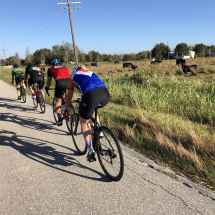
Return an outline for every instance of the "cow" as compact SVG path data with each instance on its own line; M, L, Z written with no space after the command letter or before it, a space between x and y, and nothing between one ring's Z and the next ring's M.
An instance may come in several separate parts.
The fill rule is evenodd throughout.
M92 64L88 63L85 63L85 66L90 66Z
M157 64L162 62L162 60L154 60L156 61L152 61L149 63L153 64Z
M193 65L187 66L184 64L182 64L182 68L184 73L186 74L188 72L192 72L192 70L198 71L197 70L197 65Z
M131 63L123 63L123 68L127 68L125 67L130 68L134 65Z
M134 70L138 68L138 66L132 65L131 68L132 69Z
M117 60L113 62L115 63L113 64L119 64L119 61Z
M97 63L91 63L91 66L98 66Z
M181 65L186 63L186 59L176 59L176 65L181 64Z

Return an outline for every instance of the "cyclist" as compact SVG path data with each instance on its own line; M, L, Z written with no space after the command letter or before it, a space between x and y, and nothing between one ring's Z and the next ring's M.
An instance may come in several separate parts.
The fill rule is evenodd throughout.
M21 99L19 84L20 82L22 87L23 85L23 87L26 91L26 89L24 81L24 73L22 69L18 67L20 66L19 65L15 63L13 66L12 75L12 82L10 83L14 84L14 77L15 75L15 79L17 87L18 100L22 100Z
M51 85L52 78L53 76L56 82L55 89L56 108L58 119L57 125L60 126L62 125L63 117L61 113L62 112L61 107L62 98L64 94L68 87L69 77L70 79L70 74L67 67L61 65L60 60L56 59L54 59L51 63L52 66L48 69L48 74L47 83L45 89L47 91Z
M71 102L71 100L73 96L74 89L75 87L81 91L82 95L82 99L80 103L79 110L79 112L81 127L86 144L88 149L87 160L88 161L93 161L95 156L95 153L93 149L91 135L88 125L90 119L93 117L95 118L94 111L95 113L95 107L98 103L102 103L105 105L109 102L110 98L110 95L104 83L100 80L96 74L91 71L86 70L86 68L82 65L77 65L73 68L71 78L69 81L67 98L66 99L66 107L68 108ZM99 124L98 126L100 125L98 117L97 120Z
M29 73L30 77L28 80L28 84L30 91L31 89L32 94L32 98L36 98L36 96L32 88L32 84L36 84L35 83L39 84L39 90L42 92L44 100L45 100L45 95L43 90L44 82L44 78L45 74L43 73L41 68L39 66L32 62L31 64L30 62L26 68L25 73L25 81L27 80L28 76Z

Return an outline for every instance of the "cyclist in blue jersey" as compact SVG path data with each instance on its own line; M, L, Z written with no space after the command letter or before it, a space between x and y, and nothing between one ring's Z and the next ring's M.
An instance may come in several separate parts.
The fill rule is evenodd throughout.
M110 99L110 95L104 83L100 80L96 74L91 71L86 70L86 68L82 65L77 65L73 68L71 77L69 81L68 89L68 93L66 99L66 107L68 108L70 105L73 95L74 89L75 87L82 92L82 99L79 108L79 113L81 126L88 150L87 161L91 161L95 157L95 153L93 149L91 135L88 125L89 121L90 121L91 117L95 117L94 115L95 107L98 103L102 103L106 105L109 101ZM99 119L96 120L99 122Z

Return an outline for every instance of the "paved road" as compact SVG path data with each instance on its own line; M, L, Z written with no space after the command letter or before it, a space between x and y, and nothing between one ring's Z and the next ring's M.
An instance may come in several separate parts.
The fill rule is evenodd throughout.
M189 188L179 181L174 180L167 176L158 172L150 167L137 156L127 150L123 150L125 161L125 172L121 181L117 182L111 182L103 172L98 162L87 163L85 156L79 156L74 147L71 136L68 134L66 124L61 127L54 126L51 107L47 105L47 112L43 115L39 109L33 108L33 104L29 95L26 104L16 100L17 97L15 88L0 80L0 194L0 214L85 214L195 214L215 214L215 199L200 194L194 189Z

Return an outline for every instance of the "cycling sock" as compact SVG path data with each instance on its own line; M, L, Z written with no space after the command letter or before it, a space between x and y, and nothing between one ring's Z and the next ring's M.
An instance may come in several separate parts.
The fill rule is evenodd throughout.
M20 96L20 91L16 93L18 93L18 96Z
M88 151L90 151L92 148L92 140L88 140L90 141L86 141L86 143Z

